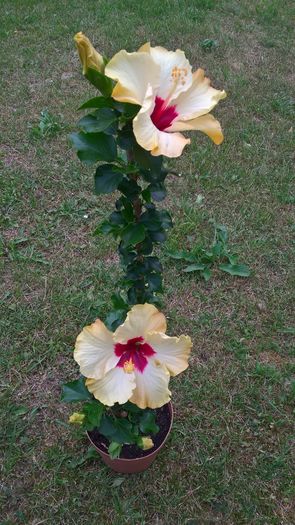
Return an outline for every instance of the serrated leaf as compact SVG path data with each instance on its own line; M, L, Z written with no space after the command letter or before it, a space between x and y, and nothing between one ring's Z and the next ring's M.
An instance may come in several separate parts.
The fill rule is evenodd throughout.
M249 267L243 264L221 264L220 266L219 264L219 269L233 276L248 277L249 277L251 273Z
M99 428L100 424L105 408L103 404L96 400L91 400L93 401L88 402L83 405L83 413L85 416L85 418L83 422L83 427L88 430L92 430L95 428Z
M79 132L79 133L70 133L70 139L75 149L80 160L89 165L99 161L106 161L110 162L116 160L117 152L116 143L113 136L102 133L89 133Z
M86 401L94 398L88 390L85 385L85 379L86 378L82 377L77 380L72 381L67 383L62 386L62 393L61 400L64 402L73 402Z
M96 193L101 194L105 194L110 193L116 190L123 179L124 175L117 170L113 165L109 164L105 164L98 167L95 174L95 189Z

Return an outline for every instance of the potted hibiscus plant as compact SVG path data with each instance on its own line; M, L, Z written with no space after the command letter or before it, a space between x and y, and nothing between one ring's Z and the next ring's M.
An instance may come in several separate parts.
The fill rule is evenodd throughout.
M171 337L166 334L166 318L159 310L162 287L162 265L153 248L165 241L173 222L169 212L157 206L166 196L165 179L172 172L163 161L165 157L172 158L180 156L186 144L191 142L179 132L187 130L198 130L204 132L218 145L222 142L223 136L219 122L209 113L218 102L226 96L225 92L214 89L201 68L192 74L192 67L181 50L173 52L146 44L135 52L120 51L109 61L96 51L86 36L79 32L75 37L84 75L100 93L83 104L80 109L90 111L78 121L79 132L71 134L70 138L80 160L87 165L97 164L94 176L96 194L105 194L116 192L115 209L97 228L95 233L112 235L119 243L118 248L123 274L112 297L113 310L109 312L104 322L99 319L82 330L76 341L74 357L80 368L80 379L64 384L62 398L66 402L82 402L82 408L71 415L69 421L81 425L105 462L118 472L138 472L148 467L166 440L171 428L173 416L169 379L187 368L192 344L189 336Z

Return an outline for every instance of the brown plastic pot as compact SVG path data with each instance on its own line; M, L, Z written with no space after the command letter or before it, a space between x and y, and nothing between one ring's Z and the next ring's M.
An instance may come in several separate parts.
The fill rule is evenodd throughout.
M145 470L152 464L160 450L161 450L167 440L171 430L173 422L173 408L171 402L169 402L168 406L171 418L169 428L166 435L164 439L158 448L151 453L143 457L128 459L123 458L111 459L108 453L105 452L100 448L92 441L90 436L87 431L87 435L91 443L99 453L104 463L108 466L113 470L117 472L124 473L137 473Z

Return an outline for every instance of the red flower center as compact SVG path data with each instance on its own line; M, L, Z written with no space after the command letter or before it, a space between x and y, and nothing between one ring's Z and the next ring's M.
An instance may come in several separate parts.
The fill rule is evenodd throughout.
M115 343L115 354L120 358L116 366L124 368L125 363L132 363L137 371L143 372L148 362L147 358L152 356L155 352L149 344L144 342L144 339L141 337L135 337L137 338L130 339L125 343Z
M160 131L164 131L165 129L169 128L174 120L178 115L176 109L176 105L172 106L165 106L165 100L160 97L156 96L155 102L155 106L152 114L151 115L151 119L154 124Z

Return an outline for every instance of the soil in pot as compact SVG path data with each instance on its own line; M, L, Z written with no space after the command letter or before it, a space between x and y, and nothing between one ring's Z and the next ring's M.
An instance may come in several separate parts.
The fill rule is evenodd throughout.
M171 415L168 404L156 409L156 422L160 429L158 433L151 436L154 443L154 447L150 449L145 451L141 449L136 445L132 444L128 445L127 444L123 445L122 450L120 455L120 459L132 459L137 458L144 457L152 453L161 445L165 438L169 430L170 426L171 419ZM92 430L94 431L89 431L88 434L92 442L102 451L107 453L109 442L97 429Z

